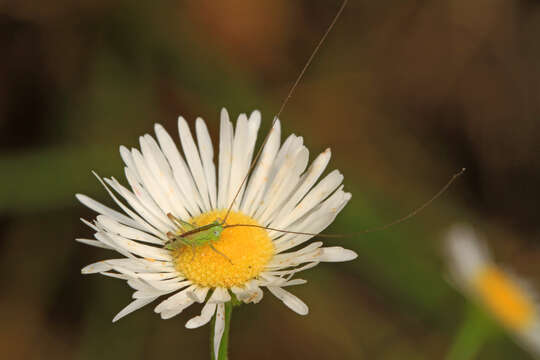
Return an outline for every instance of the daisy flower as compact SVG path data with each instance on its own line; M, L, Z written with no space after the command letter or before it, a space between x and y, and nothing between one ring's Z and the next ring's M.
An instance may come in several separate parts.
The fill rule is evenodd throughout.
M493 260L485 243L478 240L473 229L465 225L454 225L447 234L447 246L450 262L450 270L453 282L463 293L472 299L484 309L495 320L513 336L519 343L536 356L540 356L540 325L539 308L536 301L536 297L526 283L511 273L496 265Z
M227 211L251 166L261 117L259 111L239 115L234 131L227 111L222 109L220 119L219 162L216 176L213 145L204 121L199 117L195 124L196 142L187 123L181 116L178 120L178 130L183 156L172 138L160 124L155 125L156 140L149 134L140 137L140 150L120 147L128 188L114 178L98 178L122 213L81 194L76 195L79 201L99 214L93 222L83 221L95 231L95 239L76 239L83 243L116 251L121 257L90 264L82 269L83 274L97 273L125 280L134 290L133 301L114 317L113 322L144 306L161 298L154 310L164 319L174 317L193 304L204 303L200 315L187 321L186 328L196 328L208 323L215 315L214 348L216 357L225 326L225 306L233 300L245 303L257 303L262 299L264 287L297 314L308 314L308 305L284 288L305 283L303 279L293 279L295 274L324 262L348 261L357 257L355 252L339 247L323 247L321 242L312 242L302 247L312 236L288 233L249 226L224 228L217 241L192 248L187 246L169 247L167 234L181 234L176 218L199 227L226 218L226 225L248 224L300 232L319 233L330 224L351 198L351 194L343 191L342 174L336 169L319 180L330 159L330 149L320 154L307 168L309 155L302 138L293 134L280 144L280 121L276 121L251 176L242 187L229 215Z

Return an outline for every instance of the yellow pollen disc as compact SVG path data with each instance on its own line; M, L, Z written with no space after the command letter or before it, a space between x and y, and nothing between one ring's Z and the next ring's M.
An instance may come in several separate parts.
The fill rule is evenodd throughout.
M176 269L183 274L189 280L198 285L210 287L222 287L229 288L235 286L240 286L259 275L274 253L274 246L265 229L250 227L234 227L224 229L219 239L212 244L222 255L212 249L209 244L195 247L195 256L190 246L182 246L173 253ZM188 221L200 226L209 224L216 220L220 221L226 216L226 210L218 210L205 213ZM232 211L227 218L227 225L242 224L260 225L252 218L239 212Z
M494 266L489 266L485 270L481 271L476 280L476 289L481 299L485 305L501 323L510 329L517 331L526 329L531 324L535 317L535 305L527 294L506 274Z

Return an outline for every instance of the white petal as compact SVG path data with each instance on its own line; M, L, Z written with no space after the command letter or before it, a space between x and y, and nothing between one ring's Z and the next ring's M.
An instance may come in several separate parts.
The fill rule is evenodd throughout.
M215 166L213 161L214 153L212 142L205 123L201 118L197 118L196 123L196 128L197 140L202 163L208 188L211 208L216 208L217 204L216 203L216 179Z
M204 210L207 211L211 210L209 199L209 194L207 184L199 154L188 125L186 121L183 117L178 117L178 127L180 138L186 159L202 199L204 206Z
M311 210L317 205L326 199L341 183L343 179L343 175L336 170L335 170L330 173L314 187L294 209L288 216L287 221L290 224L300 218Z
M147 284L143 281L138 280L137 284L133 279L129 279L128 284L136 290L131 297L136 298L145 298L155 296L161 296L173 292L177 291L193 284L188 280L170 283L166 283L164 280L162 285L155 281ZM139 278L144 280L143 276L153 275L155 274L138 274Z
M148 284L146 281L139 279L130 279L127 283L130 287L138 291L155 291L156 289Z
M187 292L195 289L195 284L175 294L163 301L153 310L157 313L163 313L164 311L182 309L178 313L195 302L187 295Z
M161 262L155 262L155 263L141 259L136 258L130 259L123 258L121 259L114 259L104 260L91 264L87 266L81 270L83 274L95 273L104 271L108 271L119 267L129 270L133 272L157 272L161 271L166 272L170 272L173 267L169 265L165 265Z
M81 273L84 274L98 273L103 271L107 271L111 269L111 266L109 265L104 261L101 261L88 265L81 269Z
M339 190L322 204L298 221L288 227L287 230L314 233L319 233L332 223L337 215L350 199L350 195ZM271 231L269 233L270 237L275 239L279 237L279 239L273 241L277 253L279 253L299 245L310 239L313 236L307 235L283 234ZM332 203L334 207L325 206L326 203Z
M225 304L217 304L216 316L214 332L214 345L213 343L214 349L215 359L218 360L220 346L225 327Z
M263 195L268 183L268 176L272 168L272 163L279 149L281 128L279 120L277 120L271 130L256 167L254 169L245 193L242 205L242 211L252 217Z
M186 324L186 328L191 329L197 328L204 325L209 322L214 314L215 314L217 305L216 303L207 302L202 309L201 314L189 320Z
M150 258L140 259L142 258L136 258L134 259L124 259L106 260L109 261L127 262L121 265L125 267L130 268L134 271L141 272L172 272L176 271L173 264L169 261L158 261L154 259Z
M124 170L125 176L134 193L132 193L126 188L121 190L114 190L124 197L130 204L142 217L146 219L146 215L139 210L142 206L146 211L150 211L156 218L163 218L164 214L163 211L145 188L134 162L131 152L123 147L122 151L126 160L129 158L128 164L133 164L125 167ZM138 203L138 207L134 207L133 204L128 200L132 199ZM119 187L123 187L116 181ZM124 194L128 194L127 198Z
M148 134L140 138L141 149L147 165L156 180L160 185L163 192L170 199L170 203L174 214L179 217L186 218L190 217L185 207L183 206L186 202L183 194L176 183L172 174L171 169L161 150L155 140Z
M174 178L186 201L185 206L192 216L200 215L200 209L202 206L202 201L199 193L196 187L192 176L188 169L173 140L164 128L160 124L155 124L155 132L162 150L168 161L172 169Z
M260 124L260 113L257 111L253 111L249 118L244 114L240 114L237 121L235 134L233 143L231 173L230 177L228 206L231 203L238 192L238 195L234 204L233 209L238 210L242 203L244 194L247 184L247 176L250 168L258 131Z
M518 342L522 343L527 350L531 352L531 354L537 358L540 356L540 319L536 318L533 325L529 328L519 333L517 337Z
M299 137L294 134L290 134L286 139L279 150L279 151L273 164L273 168L270 177L273 178L287 157L288 154L296 152L297 148L303 145L303 138Z
M173 177L170 166L158 145L154 139L147 134L138 138L141 145L142 156L138 151L133 151L133 160L135 167L127 168L131 170L129 175L141 173L137 176L128 176L126 171L126 175L135 195L155 214L159 216L171 212L177 216L186 217L190 216L183 205L187 202Z
M188 291L187 294L193 301L200 303L204 302L204 301L209 290L209 288L207 287L198 287L191 291Z
M142 180L142 184L159 207L162 213L172 213L174 210L167 194L156 180L154 175L148 165L147 161L138 149L132 149L132 155L136 168L136 170ZM144 138L140 137L140 143L145 144Z
M142 186L138 192L135 184L135 189L139 195L140 200L130 191L122 185L114 178L108 179L104 179L105 182L128 202L128 204L140 215L137 215L130 213L131 216L139 220L147 225L147 231L160 236L165 233L174 229L165 214L154 202L150 197L145 201L143 193L144 193ZM126 168L126 177L130 178L129 169Z
M306 147L302 146L294 153L289 154L289 158L284 162L275 177L272 184L265 195L268 200L266 203L266 208L262 213L256 216L258 221L262 224L269 224L277 212L279 212L280 208L292 195L291 193L300 181L300 175L305 169L307 165L309 157L309 153Z
M113 318L112 322L115 322L134 311L150 303L156 299L156 297L152 297L150 298L140 299L136 299L123 309Z
M144 280L151 281L162 281L164 280L183 278L182 276L177 276L180 275L176 272L157 272L155 273L139 273L137 274L139 278Z
M167 261L171 260L171 256L169 251L165 249L147 245L144 245L139 243L122 237L117 235L112 234L108 234L110 238L112 238L114 242L125 250L133 254L146 258L150 258L158 260L163 260Z
M452 226L447 234L446 239L447 250L453 266L451 270L456 279L453 280L461 281L459 285L464 285L468 286L471 281L476 278L478 271L482 270L492 262L489 251L485 243L479 241L473 229L469 225L460 224Z
M260 278L264 279L267 282L263 284L266 286L281 287L301 285L307 283L307 281L303 279L299 279L287 280L287 278L281 277L276 276L272 275L274 273L267 272L265 273L260 274Z
M249 165L246 168L246 153L249 141L249 126L247 116L244 114L240 114L237 120L236 125L233 142L232 155L232 161L230 175L230 180L228 190L227 202L228 207L233 200L236 194L239 193L233 206L231 209L238 210L245 184L240 190L240 185L247 173Z
M301 279L294 279L289 281L288 281L281 285L279 286L282 287L289 286L293 286L302 285L307 283L307 280Z
M349 261L354 259L358 257L358 256L354 251L340 247L325 247L321 249L321 253L317 258L318 261L325 262L340 262Z
M215 288L210 299L207 301L212 302L219 303L223 303L227 302L231 300L231 297L227 289L220 287L216 288Z
M155 289L162 293L166 293L176 291L184 288L187 286L191 285L191 281L187 280L183 281L177 281L181 279L174 279L174 281L172 282L167 282L167 280L161 281L155 281L149 280L148 283L150 285ZM168 279L171 280L173 279Z
M285 228L291 224L294 220L293 218L289 216L292 210L313 186L325 169L328 164L331 157L331 153L330 149L327 149L317 157L310 166L306 173L304 174L300 185L294 192L290 198L280 211L279 215L273 220L270 226L276 228Z
M231 289L238 299L239 300L245 303L257 303L263 298L263 293L259 286L253 280L248 282L247 282L243 288L237 287L232 287Z
M354 251L342 248L343 247L327 247L323 248L317 248L313 249L308 252L299 253L299 252L280 254L275 257L276 262L271 262L268 266L269 268L278 266L282 268L289 266L295 266L307 262L311 263L314 262L340 262L349 261L354 259L358 256ZM301 250L307 249L307 248L307 247Z
M266 266L268 268L281 268L300 264L299 260L305 258L308 256L313 256L318 251L320 251L320 247L322 246L323 242L314 242L301 249L293 252L287 253L283 253L275 255Z
M105 276L120 279L125 280L129 280L130 278L130 277L123 274L116 273L110 272L101 272L100 274Z
M121 202L118 199L109 188L106 184L103 179L99 177L97 173L92 173L95 175L99 182L103 185L107 192L119 207L127 214L133 219L131 223L126 223L115 218L116 217L111 217L114 219L129 226L131 226L154 234L159 236L159 232L153 227L144 220ZM106 215L110 214L103 214Z
M275 287L269 286L268 288L271 293L279 299L283 301L284 304L297 313L301 315L308 315L309 310L306 304L294 295L283 289L279 287Z
M103 232L99 232L94 234L94 237L101 242L111 247L116 251L128 258L133 259L136 257L129 252L125 250L110 237L107 233Z
M267 206L277 200L283 201L284 196L276 191L282 184L284 178L290 174L291 169L295 167L296 164L294 160L299 155L299 151L303 148L302 138L291 135L285 142L279 151L272 164L272 167L267 176L266 185L263 195L257 205L257 208L253 216L259 223L264 224L260 217L267 211ZM277 194L277 199L275 198Z
M282 276L288 275L288 278L292 277L295 274L302 271L307 270L314 267L318 265L320 263L317 261L312 261L314 262L309 262L309 263L300 267L292 269L273 271L268 271L264 274ZM290 266L291 265L286 265L282 267L280 268L289 268ZM283 285L278 285L281 286Z
M99 215L96 220L109 232L134 240L161 245L166 241L139 230L123 225L104 215Z
M221 111L220 120L220 135L219 158L219 178L218 201L218 208L223 209L229 206L228 202L229 186L230 174L232 162L233 127L229 119L229 115L224 107Z
M247 145L244 150L245 156L244 160L245 162L245 173L247 174L252 164L252 160L255 150L255 146L257 138L257 134L260 126L261 120L261 114L258 110L254 110L250 115L248 121L248 132ZM239 198L240 199L239 204L240 204L243 197L243 192ZM247 178L244 184L244 190L247 185Z
M135 171L136 169L134 162L132 158L131 152L128 148L124 146L120 146L120 151L121 157L123 160L126 166L127 167L134 170L133 172L135 176L138 183L142 183L142 181L137 172Z
M78 238L74 240L91 246L93 246L107 249L111 249L114 250L114 248L100 241L88 239L87 239Z
M91 228L96 231L99 231L96 225L90 222L83 218L80 218L80 219L83 223Z
M97 212L97 213L106 215L118 221L127 225L135 227L140 227L136 222L125 215L118 212L102 204L83 194L75 194L76 198L83 204L89 208Z

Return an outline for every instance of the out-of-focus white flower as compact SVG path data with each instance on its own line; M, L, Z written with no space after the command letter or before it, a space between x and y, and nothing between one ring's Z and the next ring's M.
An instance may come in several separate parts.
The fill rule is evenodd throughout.
M536 356L540 356L540 326L539 307L536 301L536 297L528 284L495 264L485 242L478 239L473 229L467 225L460 224L452 227L447 234L446 242L450 263L450 270L453 282L466 295L471 298L505 328L516 340L520 344Z

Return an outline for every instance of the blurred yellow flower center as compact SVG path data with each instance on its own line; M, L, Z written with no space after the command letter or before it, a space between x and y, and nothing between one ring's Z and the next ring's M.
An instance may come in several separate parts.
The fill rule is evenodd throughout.
M265 229L250 227L233 227L224 229L218 240L210 244L221 253L218 253L207 244L193 248L189 246L182 246L173 253L176 269L183 274L189 280L198 285L210 287L222 287L229 288L233 286L241 286L261 273L265 266L274 254L274 246ZM227 210L217 210L192 218L189 222L201 226L209 224L218 219L224 219ZM239 212L232 211L227 218L227 225L244 224L259 225L254 219Z
M524 330L533 322L535 315L535 307L533 302L520 286L513 281L509 276L494 266L489 266L478 275L476 282L476 287L481 299L485 305L503 325L513 330Z

